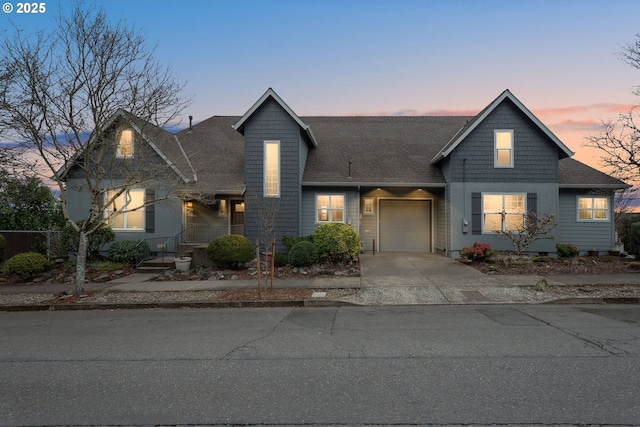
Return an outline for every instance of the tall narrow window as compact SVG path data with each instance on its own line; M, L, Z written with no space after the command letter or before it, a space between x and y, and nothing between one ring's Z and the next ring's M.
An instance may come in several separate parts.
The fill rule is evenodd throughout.
M140 189L126 191L114 198L116 191L111 190L107 192L107 200L111 202L106 206L105 215L108 219L108 223L113 229L126 230L134 230L138 231L144 229L144 207L145 191Z
M117 147L116 153L117 157L133 157L133 131L130 129L125 129L120 132L118 136Z
M514 160L513 153L514 155L513 138L513 130L494 130L495 149L494 158L494 166L498 168L501 167L505 168L514 166Z
M268 197L280 197L280 141L265 141L264 146L264 195Z

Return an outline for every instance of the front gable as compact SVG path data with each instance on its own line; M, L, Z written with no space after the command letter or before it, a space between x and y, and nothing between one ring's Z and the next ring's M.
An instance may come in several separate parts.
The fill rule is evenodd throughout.
M558 159L570 157L573 153L509 91L505 91L464 126L458 132L431 160L431 164L440 164L444 171L448 181L472 180L490 182L532 182L558 182ZM508 150L499 150L502 136L511 143L507 145Z
M449 171L447 181L459 182L464 180L468 182L541 182L558 183L558 161L568 154L517 106L509 99L505 99L494 108L473 126L461 141L452 148L443 163L447 165ZM503 136L506 142L500 141Z

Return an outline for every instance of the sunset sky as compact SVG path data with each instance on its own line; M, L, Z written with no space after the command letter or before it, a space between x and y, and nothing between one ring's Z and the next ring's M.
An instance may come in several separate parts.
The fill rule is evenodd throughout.
M157 45L156 58L173 69L178 79L187 82L185 94L195 99L183 116L193 115L195 123L213 115L242 115L271 86L298 115L474 115L507 88L511 91L577 154L575 158L596 167L598 159L581 147L586 135L599 132L601 120L611 119L640 101L631 91L640 83L640 72L619 61L622 46L634 42L640 30L640 0L577 1L546 0L532 1L354 1L309 0L287 1L228 1L107 0L85 3L86 7L103 7L112 20L123 19L143 31L150 45ZM15 14L17 2L11 1L14 11L0 15L0 29L15 31L11 24L28 31L51 28L59 4L47 1L45 14Z

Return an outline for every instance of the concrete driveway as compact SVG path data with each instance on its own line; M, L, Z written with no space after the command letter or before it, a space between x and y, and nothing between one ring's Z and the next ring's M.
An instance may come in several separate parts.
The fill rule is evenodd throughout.
M522 276L521 280L515 280L511 277L488 276L455 260L440 255L427 253L383 253L360 255L362 291L350 299L353 303L368 305L450 304L489 303L537 303L549 300L548 294L533 291L522 286L535 284L535 278Z

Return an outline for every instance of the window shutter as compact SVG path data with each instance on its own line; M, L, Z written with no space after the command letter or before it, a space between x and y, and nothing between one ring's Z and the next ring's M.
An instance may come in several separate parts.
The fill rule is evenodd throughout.
M155 204L153 203L145 206L145 233L155 233ZM145 189L145 203L149 203L154 201L155 197L155 193L154 189Z
M472 211L472 234L481 234L482 230L482 204L481 193L477 193L473 192L471 196L472 196L472 201L471 205Z
M530 214L537 215L537 193L527 193L527 213ZM537 220L533 220L534 223L537 223Z

